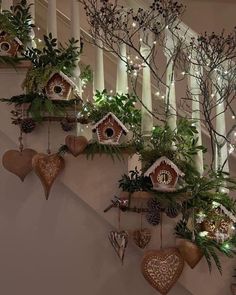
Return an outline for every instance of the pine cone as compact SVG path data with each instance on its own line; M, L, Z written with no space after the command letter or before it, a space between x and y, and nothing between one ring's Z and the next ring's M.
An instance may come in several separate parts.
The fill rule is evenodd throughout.
M148 212L146 215L146 219L148 223L154 226L157 226L160 222L161 217L160 216L160 212L158 211L150 211L152 212Z
M147 203L147 208L148 206L149 211L160 211L161 207L160 201L159 203L155 198L151 198L153 199L149 199Z
M21 131L24 133L30 133L35 129L36 125L35 121L31 118L25 118L27 119L23 119L21 122L20 128L21 126Z
M61 126L64 131L67 132L72 131L75 127L76 125L74 119L70 118L64 118L61 122Z
M166 208L165 211L166 215L171 218L175 218L179 215L180 211L180 206L178 205L179 206L174 206Z

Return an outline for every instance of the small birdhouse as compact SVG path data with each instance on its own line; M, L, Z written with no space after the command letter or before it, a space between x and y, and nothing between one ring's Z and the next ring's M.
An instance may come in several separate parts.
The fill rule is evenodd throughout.
M74 93L74 92L77 88L76 84L66 75L62 72L58 72L53 74L48 81L46 86L45 88L46 94L50 99L57 100L67 100L71 99Z
M129 131L124 125L113 113L109 112L107 115L94 125L93 130L93 132L96 132L99 143L104 144L119 144L121 139L122 134L126 135Z
M165 157L161 157L148 169L144 175L148 177L150 176L153 185L153 189L158 190L156 191L170 192L175 191L179 177L183 177L184 173L178 169L178 167L171 161L167 158Z
M11 37L8 33L4 32L0 32L0 56L2 56L15 57L17 54L21 46L23 45L21 41L16 37L15 38Z

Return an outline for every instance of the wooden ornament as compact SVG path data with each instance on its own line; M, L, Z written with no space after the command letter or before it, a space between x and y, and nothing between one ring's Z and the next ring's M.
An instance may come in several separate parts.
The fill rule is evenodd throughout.
M142 273L145 278L153 288L154 288L163 295L167 294L178 280L183 270L184 265L184 261L177 248L168 248L168 249L148 251L145 255L143 259L141 267Z
M231 291L232 295L236 295L236 284L231 284Z
M144 249L149 243L151 239L151 233L149 229L145 228L140 230L135 230L133 233L133 239L135 243L139 248Z
M128 243L128 233L125 231L111 231L108 236L111 243L122 263L123 263L125 251Z
M76 157L84 151L88 144L88 141L86 137L82 136L78 136L68 135L65 140L65 143L71 153L74 157Z
M10 150L5 153L4 154L2 160L3 167L10 172L18 176L21 180L23 182L25 178L32 170L33 169L32 164L32 159L37 153L37 152L31 149L25 149L21 151L15 150Z
M33 157L32 162L33 168L36 174L40 179L44 188L45 194L46 199L48 200L51 188L55 180L59 174L64 168L65 167L65 163L63 158L57 154L48 155L42 154L38 154Z
M178 244L178 248L180 253L184 259L187 263L192 269L199 263L203 256L203 254L199 247L195 244L188 240L180 239Z

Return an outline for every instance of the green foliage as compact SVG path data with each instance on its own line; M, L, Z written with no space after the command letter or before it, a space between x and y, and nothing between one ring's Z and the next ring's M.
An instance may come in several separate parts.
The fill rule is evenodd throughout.
M97 91L94 97L94 102L92 103L88 102L84 103L83 107L81 111L81 116L86 118L91 122L95 123L102 119L107 113L111 112L120 119L123 124L127 125L129 130L133 131L134 135L136 138L140 137L141 131L141 112L135 106L137 100L135 96L127 94L121 94L109 95L106 90L101 92Z
M27 4L27 0L21 0L21 2L12 8L11 11L5 10L0 14L0 32L1 30L7 33L13 38L18 37L25 46L27 44L26 43L30 41L30 39L29 35L33 26L32 23L32 18L30 14L30 6L33 4Z
M80 77L81 81L85 83L86 85L88 82L92 82L93 78L93 73L90 66L88 65L84 66L86 65L81 65L81 72Z
M193 233L188 229L187 224L185 221L181 221L176 225L175 229L175 233L177 237L189 240L197 245L200 249L205 257L206 260L210 271L212 270L212 262L214 262L218 269L221 274L222 274L222 268L219 256L220 252L221 253L231 258L236 254L235 250L236 244L236 235L235 235L224 243L218 243L214 240L210 238L201 236L198 231L195 231L194 234L195 239L193 241Z
M29 94L24 94L16 96L14 96L10 99L1 99L0 101L5 102L9 104L15 104L16 106L20 106L24 104L29 104L29 108L27 110L28 115L32 116L33 119L38 122L42 121L42 119L45 114L49 116L64 116L68 107L70 107L74 106L76 99L74 100L63 101L61 100L50 100L45 96L41 94L35 93L27 93Z
M28 48L24 54L25 58L31 61L33 65L32 69L29 70L24 81L23 86L26 90L28 92L42 91L44 87L52 73L59 72L61 71L67 75L71 77L76 66L76 63L80 54L76 45L78 41L72 38L66 46L66 47L61 46L58 48L57 39L53 37L50 32L49 36L44 36L44 40L45 46L41 50L36 48Z
M169 127L168 125L161 126L157 126L154 128L151 140L144 149L140 150L141 159L144 164L144 169L148 169L156 160L162 156L165 156L175 163L185 174L185 181L188 181L188 178L194 178L199 174L194 167L193 159L199 150L205 151L204 147L198 145L197 130L195 126L193 121L185 119L180 119L177 123L177 129L173 131Z
M151 181L149 177L145 177L141 172L137 170L137 167L135 167L135 170L133 170L129 171L129 175L125 174L122 177L119 181L119 187L122 188L123 191L133 192L138 191L147 191L151 190L152 186L152 185Z

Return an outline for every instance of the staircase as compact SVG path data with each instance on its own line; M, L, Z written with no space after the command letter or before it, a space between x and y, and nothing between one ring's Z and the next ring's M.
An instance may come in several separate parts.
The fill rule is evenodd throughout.
M76 158L66 154L66 168L57 181L52 190L49 200L45 201L41 185L37 177L33 174L29 175L23 184L15 177L11 175L1 167L0 172L0 239L1 243L0 252L1 261L0 270L0 293L6 295L39 295L43 294L48 295L95 295L122 294L126 295L141 294L153 295L158 293L148 285L143 278L140 271L140 262L143 252L136 248L130 239L124 266L121 266L119 261L107 238L107 233L112 229L117 227L117 210L110 210L107 214L102 213L112 197L119 192L117 182L122 174L127 173L129 160L126 155L124 162L114 162L105 156L96 156L93 161L89 161L83 155ZM206 264L203 259L193 271L186 265L183 273L179 281L169 294L174 295L229 295L233 261L226 260L223 264L224 270L222 278L215 269L210 276ZM9 106L1 104L0 113L0 135L1 141L0 158L6 150L17 148L18 129L10 123ZM22 68L12 69L0 68L0 83L1 97L8 97L22 92L20 87L28 66ZM57 13L59 38L62 42L69 37L69 5L68 1L59 0ZM25 138L25 147L29 147L41 152L46 152L47 138L46 126L42 126ZM113 89L116 66L116 58L105 53L104 61L106 66L106 89ZM46 19L47 3L43 0L36 0L36 21L41 30L46 32ZM121 225L124 229L129 230L139 227L140 217L132 214L122 214ZM172 232L175 221L166 218L164 229L164 246L174 246L175 240ZM52 128L52 151L57 151L58 147L63 144L65 135L56 123ZM82 58L83 63L94 65L94 47L87 45ZM159 248L159 229L154 229L152 242L150 248ZM85 34L87 29L83 21L81 25ZM203 139L207 143L207 136Z

